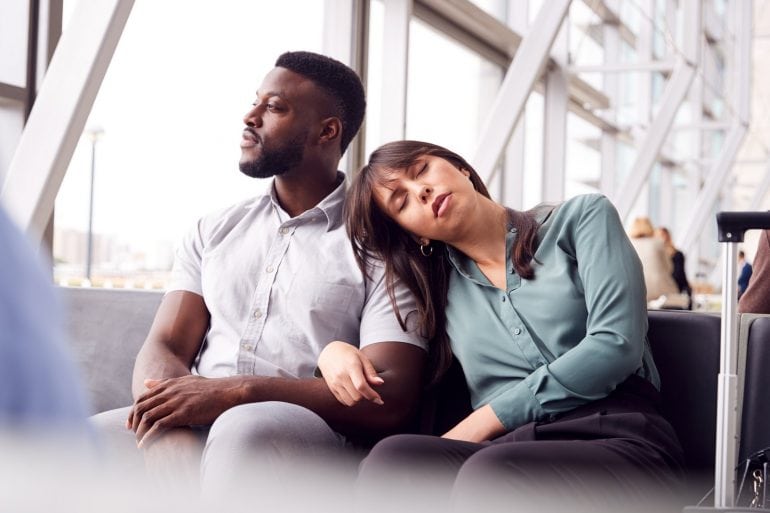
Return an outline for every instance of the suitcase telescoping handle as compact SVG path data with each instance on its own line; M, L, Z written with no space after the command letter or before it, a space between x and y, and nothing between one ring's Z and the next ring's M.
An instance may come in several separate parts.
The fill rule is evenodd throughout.
M720 371L718 383L714 507L719 508L732 508L735 504L737 445L737 426L738 404L737 382L738 357L737 346L738 329L737 300L737 243L743 242L745 231L755 229L770 229L770 212L721 212L716 215L719 242L724 243L723 250L724 273L723 278Z

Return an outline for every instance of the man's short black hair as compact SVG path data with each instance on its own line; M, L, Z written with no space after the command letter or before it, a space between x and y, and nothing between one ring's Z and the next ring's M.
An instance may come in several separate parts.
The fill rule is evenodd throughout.
M344 64L329 57L310 52L298 51L287 52L279 56L275 63L276 67L282 67L301 75L311 80L333 98L337 112L333 113L342 120L342 132L340 138L341 155L345 152L350 142L358 131L362 122L366 107L366 101L363 86L359 77L353 70Z

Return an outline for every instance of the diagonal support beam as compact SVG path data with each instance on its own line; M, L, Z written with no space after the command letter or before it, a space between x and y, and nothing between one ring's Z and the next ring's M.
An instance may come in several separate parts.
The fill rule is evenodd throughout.
M543 4L535 20L521 43L507 72L481 132L477 149L471 162L484 181L489 181L508 141L524 109L527 100L545 64L548 60L551 48L567 13L571 0L552 0Z
M649 126L644 140L638 151L637 157L626 183L616 190L615 204L622 220L628 216L634 203L647 179L672 126L679 108L685 98L696 73L695 67L684 59L680 59L664 91L657 116Z
M692 250L699 239L707 219L712 213L712 208L727 179L741 144L748 130L750 115L751 83L752 13L752 2L740 2L732 5L735 11L737 42L734 53L737 74L734 104L736 108L736 118L727 137L719 158L708 176L707 185L697 194L688 222L684 224L684 235L679 246L686 252ZM726 494L727 483L722 483L717 489L719 493L714 495ZM727 468L733 468L735 463L727 462Z
M13 158L0 195L0 199L16 223L38 242L52 213L56 196L89 114L96 96L135 0L81 0L77 5L68 25L58 44Z
M731 129L717 161L714 167L710 172L706 181L706 185L698 195L693 206L689 209L690 215L684 226L684 235L681 240L680 248L687 254L698 239L706 223L712 214L712 207L730 174L730 170L747 130L746 124L738 124Z

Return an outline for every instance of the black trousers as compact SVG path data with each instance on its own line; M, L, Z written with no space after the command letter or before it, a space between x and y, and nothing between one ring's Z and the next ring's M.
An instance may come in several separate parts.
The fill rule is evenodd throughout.
M633 375L607 397L558 415L552 420L529 423L494 440L482 443L463 442L424 435L397 435L385 439L376 445L360 467L359 490L371 497L378 496L392 505L404 499L406 505L424 498L432 507L452 505L463 511L477 510L481 505L487 510L523 511L549 506L558 511L566 507L595 511L599 508L658 511L682 507L677 501L682 485L682 450L673 429L657 410L658 392L648 381Z

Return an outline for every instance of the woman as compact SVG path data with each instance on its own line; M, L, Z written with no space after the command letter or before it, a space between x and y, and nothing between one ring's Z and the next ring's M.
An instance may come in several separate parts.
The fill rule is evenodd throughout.
M654 237L654 229L648 217L637 217L634 221L630 230L629 235L632 244L641 259L648 301L657 299L661 296L672 296L680 292L672 276L673 269L671 260L666 253L662 241Z
M602 195L581 196L557 206L541 206L526 212L512 211L492 201L481 179L463 158L439 146L415 141L399 141L379 147L353 182L348 199L346 223L360 266L371 257L383 260L389 286L401 279L418 298L417 322L432 342L433 369L440 374L453 354L462 363L475 411L442 436L396 435L377 444L361 467L360 481L376 482L382 470L395 469L400 485L413 488L422 475L438 476L422 467L426 461L440 462L438 469L448 472L443 482L461 502L465 490L476 490L480 480L496 489L501 478L507 488L530 479L526 488L532 492L531 470L546 472L548 492L568 491L571 500L586 489L585 473L573 472L569 480L564 469L590 469L596 479L612 481L614 489L602 489L600 495L641 496L642 483L669 486L678 481L681 453L674 431L655 409L659 378L646 341L647 322L642 269L614 208ZM374 389L387 376L378 377L363 354L350 345L335 341L319 356L319 367L334 395L345 404L380 398ZM405 327L404 312L395 312Z
M662 241L665 253L670 259L672 266L672 270L671 275L680 293L688 295L688 309L692 309L692 290L686 277L685 264L685 257L683 253L674 246L672 238L668 229L664 227L655 228L655 236Z

